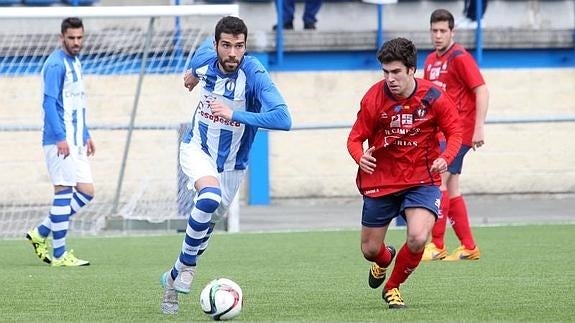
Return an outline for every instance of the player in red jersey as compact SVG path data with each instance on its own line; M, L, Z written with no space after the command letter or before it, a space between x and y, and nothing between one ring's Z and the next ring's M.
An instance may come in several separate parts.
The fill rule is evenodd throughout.
M363 199L361 242L361 250L365 258L373 263L369 273L369 287L378 288L385 280L387 267L391 264L396 252L393 246L385 246L385 238L390 222L397 216L403 216L407 223L407 237L405 243L398 252L393 270L383 290L382 297L390 308L404 308L405 304L399 292L399 287L415 269L420 262L427 239L439 212L441 173L446 171L449 163L454 159L461 144L461 131L454 103L440 88L425 80L415 78L417 52L412 42L404 38L398 38L386 41L376 55L382 66L385 78L372 86L363 97L357 117L348 137L347 145L349 153L359 166L356 182ZM438 131L443 131L447 139L446 149L441 153L437 138ZM362 146L367 140L367 150Z
M448 172L442 173L442 188L441 213L432 231L431 241L426 247L423 258L424 261L435 260L478 260L480 256L480 251L475 242L470 228L466 205L459 189L459 176L462 170L463 158L470 149L476 149L484 145L484 126L488 103L488 90L480 71L472 56L459 44L454 42L454 17L450 12L444 9L438 9L431 14L430 23L431 36L435 51L429 54L424 65L424 78L443 88L456 104L462 127L462 145L454 161L449 165ZM460 242L460 246L449 256L444 241L446 226L446 218L449 218L453 228Z

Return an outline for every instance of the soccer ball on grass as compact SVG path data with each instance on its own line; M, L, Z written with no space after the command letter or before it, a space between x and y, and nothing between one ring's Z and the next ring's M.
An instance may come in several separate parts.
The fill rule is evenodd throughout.
M240 314L243 303L243 294L239 285L230 279L224 278L218 278L208 283L203 289L200 295L200 303L202 310L214 320L230 320Z

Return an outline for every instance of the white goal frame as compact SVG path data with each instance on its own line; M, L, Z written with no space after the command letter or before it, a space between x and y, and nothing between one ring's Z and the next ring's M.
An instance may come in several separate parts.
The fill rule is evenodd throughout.
M69 17L92 18L150 18L144 48L148 50L156 18L165 17L204 16L228 15L239 16L239 4L193 4L191 5L175 5L127 6L115 6L69 7L65 6L49 7L12 7L0 9L0 20L6 19L64 18ZM118 205L122 189L122 185L131 138L135 127L135 122L143 79L146 73L146 55L142 55L142 65L137 81L137 85L130 117L130 122L127 128L127 136L112 212L112 216L118 215ZM230 232L239 232L239 197L235 196L227 216L227 221L225 225L226 230Z
M70 7L12 7L0 9L0 19L27 18L64 18L74 16L83 18L130 17L172 17L190 15L215 15L219 14L226 15L239 16L239 5L235 4L215 4L213 5L192 5L160 6L156 5L150 6L118 6Z

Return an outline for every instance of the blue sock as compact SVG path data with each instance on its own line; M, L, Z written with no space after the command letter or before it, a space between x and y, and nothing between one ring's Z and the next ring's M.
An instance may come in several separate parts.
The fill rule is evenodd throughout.
M74 191L71 202L70 207L71 205L71 212L70 214L71 216L78 212L78 211L90 202L93 198L93 196L91 196L85 193L83 193L79 191Z
M53 238L52 244L53 246L53 254L55 258L61 257L66 251L65 239L69 226L69 218L71 211L70 203L72 198L73 190L69 188L55 194L54 200L50 212L51 227Z
M221 201L221 190L216 187L207 187L199 191L195 204L190 213L188 220L187 228L180 255L173 268L171 274L173 278L177 277L177 273L182 265L187 266L195 266L197 256L200 250L200 246L205 242L204 240L210 231L210 224L212 216L219 206Z

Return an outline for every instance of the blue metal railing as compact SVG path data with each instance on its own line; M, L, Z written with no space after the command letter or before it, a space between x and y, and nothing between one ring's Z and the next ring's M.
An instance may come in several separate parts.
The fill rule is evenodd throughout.
M483 41L482 20L483 14L482 10L483 0L476 0L476 8L475 12L477 24L476 33L475 53L476 52L475 58L478 65L481 65L483 60Z
M276 0L277 23L276 26L276 62L279 67L283 64L284 51L283 32L283 0Z

